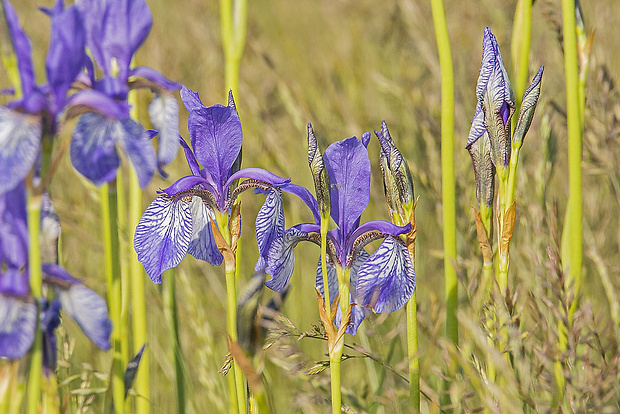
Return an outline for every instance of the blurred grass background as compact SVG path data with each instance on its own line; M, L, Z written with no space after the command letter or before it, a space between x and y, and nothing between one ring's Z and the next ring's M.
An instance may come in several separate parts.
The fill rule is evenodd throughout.
M475 92L484 26L490 26L498 39L507 69L511 74L510 39L516 0L445 1L453 55L456 86L456 154L458 250L457 269L461 283L462 350L458 351L441 342L443 307L439 125L440 98L439 67L429 2L416 0L312 1L258 0L249 3L247 46L241 64L240 91L233 91L244 130L243 165L263 167L312 189L306 154L306 123L311 121L323 150L332 142L378 128L385 119L396 142L411 166L417 197L417 278L422 390L436 402L442 371L452 380L451 394L459 412L468 412L483 404L484 381L477 380L476 361L478 322L486 308L475 292L482 267L471 208L476 203L474 176L465 144L476 102ZM542 409L553 394L553 376L548 362L554 358L556 320L562 317L562 294L555 253L566 207L567 187L564 73L561 43L561 12L559 0L539 0L534 3L530 73L545 64L541 101L521 155L517 192L517 223L511 251L510 285L517 293L514 305L522 326L514 336L523 352L513 390L496 390L499 402L528 401ZM576 412L619 412L618 347L620 329L616 298L620 291L620 99L615 83L620 73L620 1L604 0L583 3L586 28L596 30L588 85L584 149L584 285L573 350L579 343L593 352L580 377L569 381ZM218 1L175 1L151 0L154 27L136 59L197 91L206 105L226 102ZM223 270L188 257L177 270L181 328L181 345L185 361L189 413L226 411L225 380L218 372L227 351L225 336L225 291ZM67 153L50 190L63 226L63 266L100 292L104 293L103 259L97 191L72 169ZM285 336L266 352L265 367L279 412L326 412L330 380L327 371L309 377L306 372L318 360L326 359L326 342ZM359 412L376 412L381 404L386 412L406 412L407 384L396 374L373 362L369 368L362 357L343 361L344 403ZM174 412L173 364L159 287L149 282L147 287L153 412ZM319 324L314 284L318 248L308 245L296 250L297 262L291 290L282 311L301 333ZM370 349L398 373L406 375L404 310L393 314L372 316L364 322ZM61 380L76 372L82 374L63 389L103 386L82 362L90 363L95 371L108 372L108 357L77 334L75 352L66 352L59 374ZM49 30L48 18L35 7L52 3L24 0L14 4L34 45L34 57L41 80ZM242 279L249 280L258 254L252 225L264 197L243 194ZM378 143L373 139L369 148L373 169L371 202L362 219L388 219L379 169ZM189 172L181 154L168 169L170 179L156 178L145 191L144 208L154 198L157 190ZM294 197L285 198L287 226L312 219L306 207ZM142 92L140 111L146 123L149 92ZM188 140L185 108L181 110L181 134ZM435 403L423 403L423 411L437 412ZM77 329L68 322L66 329L73 337ZM361 342L359 337L346 337L349 344Z

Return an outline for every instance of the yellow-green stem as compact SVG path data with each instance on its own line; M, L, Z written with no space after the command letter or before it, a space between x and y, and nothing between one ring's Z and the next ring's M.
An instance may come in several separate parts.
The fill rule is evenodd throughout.
M330 356L330 365L331 387L331 394L332 414L340 414L342 401L341 400L341 374L340 369L343 350L342 344L340 347L335 349Z
M247 0L220 0L221 13L222 39L225 58L225 91L227 97L229 89L237 93L239 86L239 75L240 61L243 54L245 43L247 27Z
M122 364L125 368L129 360L129 314L128 309L131 296L130 287L130 281L128 273L128 264L129 260L127 230L127 203L125 191L124 176L119 168L116 180L117 210L117 223L119 238L119 254L120 270L121 292L121 323L119 328L121 341L121 352ZM130 406L125 407L130 412Z
M407 324L407 340L408 348L409 370L409 397L411 408L414 413L420 411L420 373L418 351L417 307L417 291L415 291L406 306Z
M179 339L179 328L175 287L175 277L172 270L166 271L164 286L164 301L170 332L170 337L172 345L172 350L174 361L175 376L176 396L177 410L178 414L185 414L185 396L183 359Z
M42 198L40 191L28 188L27 211L27 220L29 240L29 255L28 259L29 269L29 280L31 292L36 304L38 315L41 310L42 290L42 268L40 246L39 242ZM27 414L38 414L41 397L42 366L43 362L42 347L42 335L39 323L39 319L37 316L35 335L31 350L30 370L28 380Z
M121 315L122 309L119 250L118 228L117 221L117 202L116 181L100 186L100 198L102 214L103 227L106 277L108 290L108 305L113 327L111 336L113 348L113 356L111 382L114 408L117 413L124 412L125 393L124 388L124 366L122 361L121 344Z
M458 295L458 285L455 266L456 258L456 216L454 159L454 77L451 51L443 0L431 0L431 6L438 50L441 74L441 146L442 180L443 230L445 295L446 305L446 317L445 334L447 339L454 345L458 345L458 323L457 319ZM442 405L449 403L449 394L442 393ZM444 391L448 386L447 380L444 384Z
M518 26L513 31L513 41L519 40L518 56L515 65L516 78L515 91L517 108L520 107L522 97L527 87L529 64L529 57L531 41L532 11L532 0L519 0L516 13L520 13L520 18L515 18L515 22L519 22Z

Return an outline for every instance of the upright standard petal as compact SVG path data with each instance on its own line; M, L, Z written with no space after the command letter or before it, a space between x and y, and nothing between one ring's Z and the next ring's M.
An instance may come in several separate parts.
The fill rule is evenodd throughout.
M412 261L406 248L401 241L389 236L370 257L362 265L358 273L356 293L362 305L372 307L376 313L385 313L395 311L404 305L412 295L415 289L415 274Z
M0 194L15 188L18 184L24 180L33 167L39 151L42 130L40 117L15 112L5 107L0 107Z
M339 142L335 142L326 149L324 159L330 177L331 189L330 193L332 204L331 214L346 239L356 226L357 221L368 204L370 193L370 163L366 149L359 139L352 137Z
M74 130L70 148L71 161L75 169L96 185L100 185L115 179L120 162L116 148L116 142L122 133L122 129L117 126L116 121L95 113L85 113L80 118Z
M108 308L104 299L91 289L80 283L71 286L66 289L58 289L58 296L61 303L63 311L70 315L78 324L87 337L99 348L105 350L110 349L111 346L110 337L112 329L112 323L108 316Z
M23 95L29 95L35 87L35 79L32 58L31 44L30 40L22 28L17 15L11 3L7 0L3 0L4 13L13 45L14 52L17 59L17 63Z
M146 209L139 222L134 235L134 248L138 255L138 259L143 265L148 275L154 283L161 283L161 273L178 265L186 254L191 241L193 229L192 224L191 199L183 198L176 199L166 196L158 196Z
M192 228L192 234L190 243L187 252L197 259L205 261L213 265L220 266L223 260L223 256L216 244L211 224L214 219L214 215L204 203L200 197L194 196L191 202Z
M241 149L242 141L242 132L240 120L235 110L226 106L217 105L206 108L199 108L189 112L188 127L192 145L196 157L203 167L208 170L218 186L223 186L229 177L229 173Z
M111 120L114 126L118 142L121 147L133 165L138 177L140 187L143 188L150 182L154 174L156 168L157 162L155 151L151 143L148 135L140 124L129 118L119 120Z
M35 329L37 321L37 307L33 301L23 301L17 298L8 296L0 295L0 357L11 359L18 359L24 356L30 348L34 339Z
M199 97L198 93L191 90L182 84L180 92L181 98L188 112L198 109L202 108L206 108L202 103Z
M281 190L277 188L273 188L269 192L262 207L259 211L255 223L256 235L259 253L259 258L255 266L255 271L263 270L266 266L269 249L274 240L283 236L285 223L282 199L282 194Z
M176 158L179 147L178 136L179 138L179 130L178 126L179 122L178 105L175 97L169 93L162 93L155 96L148 108L150 118L153 125L159 132L159 142L157 159L159 168L170 163Z

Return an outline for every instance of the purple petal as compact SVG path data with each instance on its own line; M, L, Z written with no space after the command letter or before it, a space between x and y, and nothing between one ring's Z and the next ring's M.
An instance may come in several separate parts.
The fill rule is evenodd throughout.
M12 189L16 187L20 182L24 180L33 167L39 151L42 130L40 118L35 116L14 112L5 107L0 107L0 178L0 194Z
M339 292L339 289L336 269L332 262L327 261L326 263L328 284L329 288L329 292L330 304L332 304ZM325 297L325 293L324 289L322 267L321 262L321 257L319 256L316 273L316 286L319 291L323 297ZM338 325L341 318L341 311L340 313L340 317L338 320ZM337 308L340 310L340 307Z
M179 147L178 143L179 131L178 127L179 121L178 108L178 104L175 97L167 93L162 93L155 96L148 108L150 118L153 125L159 132L159 140L157 160L160 167L168 164L176 158Z
M477 103L475 114L472 120L469 134L466 146L467 149L482 136L486 132L486 128L484 124L484 113L481 106L480 102Z
M358 273L357 287L356 291L361 304L365 306L371 306L375 312L380 313L392 312L403 306L411 297L415 289L415 274L412 262L406 247L393 237L388 237L361 267Z
M309 190L302 186L290 183L279 187L284 191L295 195L298 197L309 207L313 214L316 224L320 223L320 216L318 208L318 204L315 198Z
M189 146L179 134L179 141L184 150L185 156L191 171L194 176L201 176L200 171L200 167L196 159L194 154Z
M8 268L6 271L0 272L0 293L10 295L10 296L25 297L29 295L30 291L30 287L28 278L28 274L19 268Z
M209 182L203 178L199 176L193 176L189 176L183 177L179 179L169 187L161 191L169 196L173 196L193 188L199 185L210 187Z
M96 185L100 185L116 178L120 161L116 149L116 141L121 139L122 129L117 127L115 121L94 113L85 113L80 118L74 130L70 148L71 161L75 169Z
M182 84L180 92L181 98L188 112L198 109L202 108L206 108L202 103L197 92L194 92Z
M171 81L164 76L156 70L152 68L144 66L139 66L132 69L129 74L131 76L140 77L160 86L162 88L168 91L177 91L182 86L179 83Z
M133 55L145 40L149 33L153 22L152 15L147 3L143 0L128 0L129 31L128 38L131 49L131 55Z
M157 164L157 160L155 152L148 135L140 124L129 118L114 122L119 135L118 142L121 147L131 162L138 176L140 188L144 188L148 184L154 175Z
M42 268L44 275L44 281L49 284L52 284L57 287L62 286L66 287L70 285L75 285L83 283L80 279L74 277L70 274L62 267L58 265L54 264L43 264Z
M187 252L197 259L205 261L213 265L220 266L223 260L223 256L219 250L215 241L212 228L211 223L214 218L213 214L203 202L201 198L194 196L191 203L192 227L192 233L191 240Z
M139 221L134 237L134 248L138 255L138 259L143 265L148 275L154 283L161 283L161 273L178 265L186 254L192 237L192 218L190 201L184 198L178 199L172 199L166 196L159 196L149 205Z
M515 129L513 138L513 142L520 146L522 145L525 136L531 124L538 101L540 95L542 75L545 66L541 66L531 83L525 92L523 96L522 102Z
M58 297L62 305L62 309L74 319L89 339L99 348L105 350L110 349L111 346L110 337L112 329L112 324L108 314L108 308L104 299L91 289L80 283L72 286L67 289L57 289Z
M104 55L105 42L104 42L106 22L112 19L106 14L107 2L100 0L81 0L75 4L82 16L86 33L86 44L92 56L99 66L101 66L105 73L111 73L110 62L109 56Z
M282 199L282 193L280 189L274 188L269 191L264 203L258 213L255 223L257 241L259 253L259 259L255 266L255 271L263 270L266 265L269 249L274 240L283 236L285 223Z
M12 297L0 295L0 357L7 358L12 360L21 358L27 353L33 343L37 319L37 307L33 301L25 301Z
M129 117L129 105L125 102L118 101L99 91L90 89L85 89L71 95L67 101L67 106L82 106L107 117L121 119Z
M488 82L496 62L496 57L499 52L499 49L496 40L489 27L485 27L484 31L482 60L477 83L476 92L479 101L481 101L487 87Z
M279 292L283 291L289 281L293 271L295 262L294 247L300 242L308 239L308 234L294 227L289 229L280 237L274 240L268 252L266 272L273 277L264 283L266 286L275 291Z
M21 83L21 89L24 96L29 95L35 87L35 79L32 61L31 43L29 38L23 30L20 24L19 19L12 5L8 0L3 1L4 13L8 26L10 37L13 43L13 49L16 57Z
M85 32L80 14L75 7L71 6L63 11L61 7L56 7L51 15L51 33L50 44L46 59L46 70L48 82L54 93L55 99L55 105L54 112L57 113L61 111L65 101L66 94L70 86L80 72L86 59L85 48Z
M216 105L206 108L198 108L189 113L188 125L191 142L196 157L202 166L207 169L218 186L224 184L228 178L228 174L241 149L242 141L242 130L238 115L234 109L220 105Z
M361 140L363 145L367 148L371 138L371 134L368 132L364 132L362 135Z
M43 195L41 213L40 245L41 253L41 259L43 263L58 263L58 241L61 235L61 230L59 218L52 204L48 194L44 193Z
M41 314L41 321L40 321L42 333L43 363L47 375L56 371L57 355L58 351L57 347L57 343L54 331L60 324L60 311L61 303L56 299L52 299L50 302L44 299Z
M277 186L287 184L290 182L290 179L280 177L266 170L259 168L245 168L231 175L224 185L224 188L228 188L236 179L243 178L253 179L261 182L271 184Z
M366 149L359 139L353 137L333 144L326 149L324 158L329 174L332 187L330 194L332 205L331 214L341 230L344 238L347 238L369 202L370 190L370 163Z

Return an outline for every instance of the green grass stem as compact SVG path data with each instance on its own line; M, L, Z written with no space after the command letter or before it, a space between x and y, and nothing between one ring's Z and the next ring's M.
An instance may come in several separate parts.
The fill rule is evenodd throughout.
M176 396L177 414L184 414L186 411L186 404L183 360L179 337L179 326L177 306L176 295L176 280L172 269L167 272L164 284L164 303L170 331L170 338L172 345L172 350L174 361Z
M236 94L239 88L239 79L240 63L243 53L245 45L247 26L247 0L220 0L220 12L222 35L222 40L225 59L225 92L227 97L230 89Z

